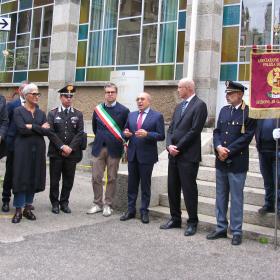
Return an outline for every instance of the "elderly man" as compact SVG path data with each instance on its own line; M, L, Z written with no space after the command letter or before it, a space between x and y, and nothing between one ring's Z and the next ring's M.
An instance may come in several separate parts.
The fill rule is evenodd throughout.
M52 206L52 212L55 214L59 214L59 204L61 210L65 213L71 213L71 210L69 206L69 201L70 193L73 187L76 165L82 158L82 147L81 147L83 139L84 127L83 114L72 106L72 99L77 87L70 84L58 91L60 95L61 106L58 107L49 112L48 117L48 122L49 122L52 134L50 137L50 141L48 155L50 158L50 192L49 196ZM59 183L62 174L62 187L60 197L59 196Z
M160 226L161 229L181 228L181 210L180 206L181 196L181 189L183 192L186 208L189 216L185 232L185 236L190 236L195 234L197 230L198 218L197 212L198 200L198 192L196 180L200 161L201 161L201 132L207 118L207 108L205 103L195 95L195 84L193 80L185 78L179 81L178 88L179 97L183 100L175 109L171 123L167 133L167 149L169 154L168 177L168 193L170 208L171 219L167 223Z
M165 139L164 124L164 120L162 114L150 108L151 102L151 96L146 92L139 94L136 100L137 104L139 110L129 114L127 122L123 134L129 139L128 150L128 211L119 218L122 222L134 218L136 213L136 201L138 193L139 181L141 185L141 206L140 210L142 223L149 223L148 209L151 195L151 178L154 164L158 161L157 141L162 141Z
M121 133L127 120L129 109L117 102L117 87L114 83L109 83L104 86L105 94L105 101L97 106L94 111L92 119L92 128L95 135L95 138L92 149L92 183L94 195L94 199L92 207L87 212L87 214L92 214L104 211L103 212L103 216L107 217L112 214L112 204L116 187L116 181L119 163L123 153L123 148L124 140L122 137ZM104 176L104 171L107 166L107 182L104 203L103 200L103 184L102 180Z
M19 87L15 93L18 94L18 98L12 101L7 103L7 108L9 119L9 124L7 134L5 139L7 156L6 163L6 168L3 185L2 200L3 203L2 208L2 212L9 212L10 209L9 204L11 196L12 185L13 181L13 174L14 152L14 143L16 136L17 131L14 119L14 110L20 106L24 106L25 100L23 92L24 87L30 82L26 81L22 81Z
M241 84L227 80L226 85L226 98L229 105L223 107L220 112L216 127L213 134L213 142L216 155L216 213L217 225L214 231L207 235L207 239L212 240L220 238L227 238L227 231L228 225L227 214L229 198L229 192L231 195L230 222L230 228L233 235L232 241L232 245L240 245L242 241L243 203L243 191L249 164L249 145L254 135L256 123L256 121L248 117L249 108L242 99L246 88Z

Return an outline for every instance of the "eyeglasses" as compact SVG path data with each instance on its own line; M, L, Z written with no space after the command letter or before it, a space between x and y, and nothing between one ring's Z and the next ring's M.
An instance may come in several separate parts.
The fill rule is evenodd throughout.
M105 94L115 94L117 92L115 91L105 91Z
M33 96L33 97L37 96L35 97L40 97L41 95L41 93L28 93L28 94Z
M63 97L72 99L73 97L73 95L64 94L60 95L63 96Z
M140 98L136 98L137 103L138 101L142 101L146 100L146 98L138 97Z

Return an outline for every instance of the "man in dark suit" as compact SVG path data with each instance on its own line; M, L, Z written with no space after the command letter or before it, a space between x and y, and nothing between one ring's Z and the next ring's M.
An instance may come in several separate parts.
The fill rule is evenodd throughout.
M51 132L48 153L49 158L50 156L50 164L49 168L50 172L50 192L49 196L52 206L52 212L55 214L59 214L59 204L61 210L65 213L71 213L71 210L69 206L69 201L70 193L73 187L76 165L82 158L82 145L84 129L83 113L72 107L72 100L73 96L76 91L76 87L70 84L58 91L60 95L61 106L58 107L50 111L48 115L48 124L49 122ZM59 183L62 174L62 187L60 197L59 196Z
M7 108L9 120L9 124L7 134L5 140L7 157L6 160L6 168L3 185L2 200L3 204L2 207L2 212L8 212L10 209L9 205L11 194L13 179L13 169L14 147L14 143L17 131L13 115L14 115L14 111L18 106L23 106L25 101L24 96L22 92L23 88L30 82L26 81L23 81L17 90L16 94L19 94L18 98L12 101L7 103Z
M181 209L180 205L181 197L181 188L183 192L186 208L189 216L185 232L185 236L190 236L196 233L198 221L197 209L198 203L198 192L196 180L200 161L201 161L201 132L207 118L207 106L201 99L196 96L195 91L195 84L193 80L184 78L179 81L178 88L179 97L183 100L175 109L171 123L167 133L167 149L169 153L168 180L168 193L170 208L171 219L167 223L160 226L161 229L181 228Z
M273 131L277 126L277 119L264 119L257 121L257 126L255 134L256 142L257 149L259 154L259 161L261 173L264 181L265 197L264 205L258 210L259 214L263 215L267 213L271 213L275 212L275 185L277 173L276 170L276 142L273 136ZM277 214L280 215L280 191L279 187L280 171L280 165L278 165L278 187ZM280 157L278 153L278 161Z
M149 223L148 207L149 207L151 192L151 178L154 164L158 161L157 141L162 141L165 139L164 122L162 114L150 108L151 100L151 96L146 92L139 94L136 100L139 111L136 111L129 114L124 133L125 137L129 139L128 150L128 211L121 216L120 220L125 221L135 217L136 211L136 201L138 193L139 181L141 185L141 206L140 210L141 216L141 221L144 223Z
M94 111L92 119L92 127L95 137L92 148L92 183L94 195L94 199L93 204L86 214L92 214L100 212L103 212L103 216L107 217L112 214L112 204L116 188L116 182L119 163L123 153L124 140L121 134L127 119L129 109L117 102L117 87L114 83L109 83L104 86L105 95L104 97L105 101L97 106ZM107 182L105 194L105 199L103 202L103 183L104 171L107 166Z
M9 121L8 116L6 105L6 101L4 96L0 95L0 158L1 158L5 155L6 151L5 144L5 138L8 128Z
M220 238L227 238L227 231L228 225L227 214L229 198L229 192L231 195L230 222L230 228L233 235L232 241L232 245L240 245L242 241L243 203L243 191L249 164L249 145L254 135L255 129L256 121L248 117L249 109L242 99L246 88L241 84L230 81L226 81L226 98L229 105L223 107L220 112L216 127L213 133L213 143L216 155L216 213L217 225L214 231L207 235L207 239L212 240Z

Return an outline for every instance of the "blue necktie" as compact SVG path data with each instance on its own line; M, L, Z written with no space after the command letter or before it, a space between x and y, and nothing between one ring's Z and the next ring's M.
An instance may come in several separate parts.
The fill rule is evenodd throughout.
M182 104L181 112L181 116L182 116L187 106L188 102L189 101L183 101Z

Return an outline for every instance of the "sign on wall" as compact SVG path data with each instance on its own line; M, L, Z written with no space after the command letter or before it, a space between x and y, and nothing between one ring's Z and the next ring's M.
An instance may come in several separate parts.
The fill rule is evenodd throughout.
M11 18L4 17L0 17L0 31L10 31L11 27Z

